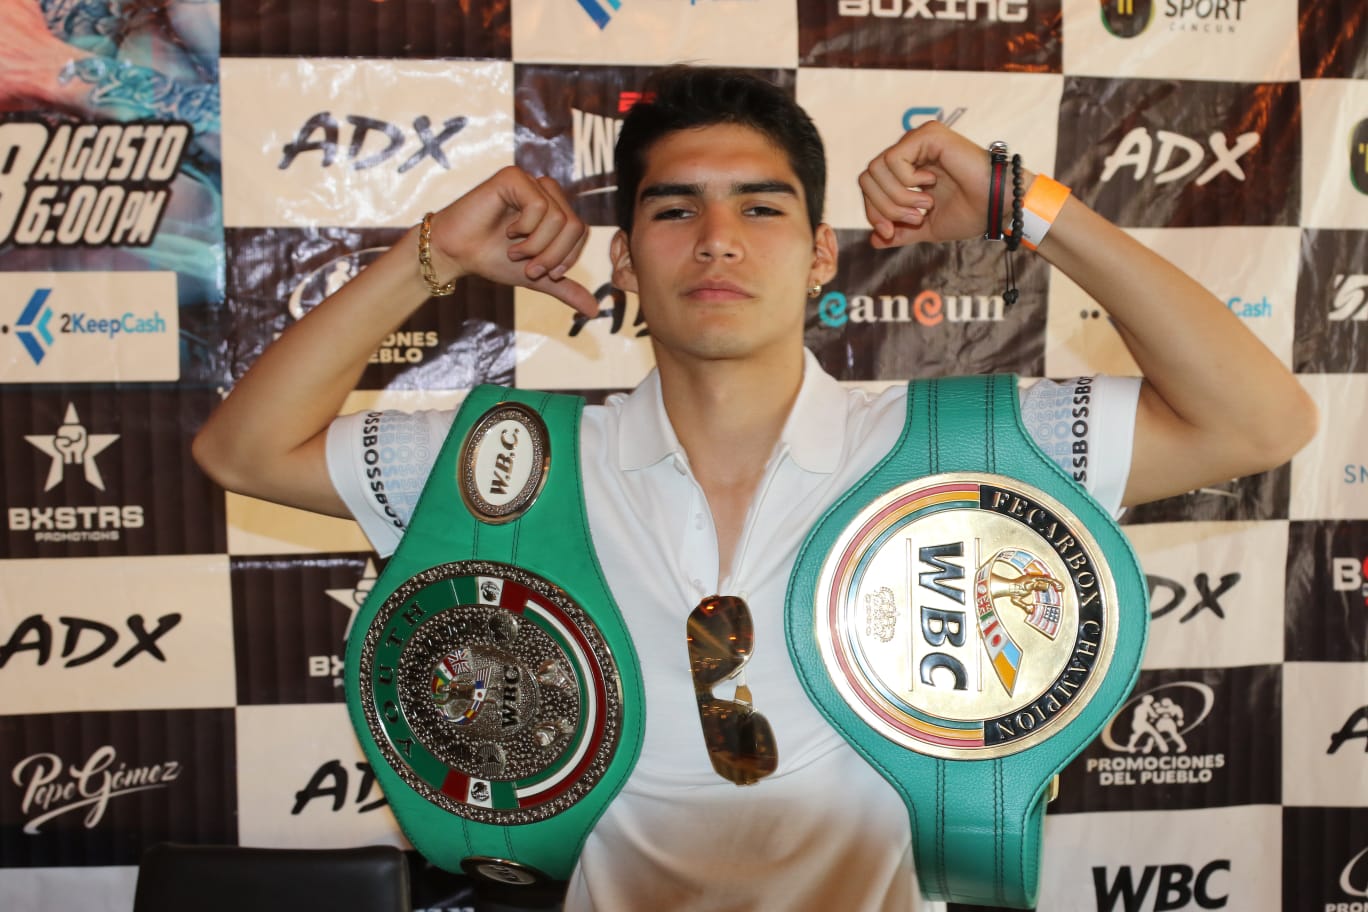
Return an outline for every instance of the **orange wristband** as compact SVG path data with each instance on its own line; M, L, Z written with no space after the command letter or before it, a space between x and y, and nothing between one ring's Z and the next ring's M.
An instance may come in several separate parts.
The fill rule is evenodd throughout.
M1034 250L1043 240L1071 192L1068 187L1044 175L1037 175L1023 198L1023 217L1022 242L1030 249Z

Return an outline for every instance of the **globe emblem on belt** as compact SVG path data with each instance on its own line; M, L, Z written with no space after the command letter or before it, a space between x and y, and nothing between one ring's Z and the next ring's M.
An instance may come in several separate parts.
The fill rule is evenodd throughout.
M563 590L523 568L490 561L463 561L436 566L405 581L383 604L363 643L360 676L364 715L375 743L396 774L419 795L454 814L482 823L517 824L547 819L575 804L601 779L620 741L623 711L618 670L597 626Z

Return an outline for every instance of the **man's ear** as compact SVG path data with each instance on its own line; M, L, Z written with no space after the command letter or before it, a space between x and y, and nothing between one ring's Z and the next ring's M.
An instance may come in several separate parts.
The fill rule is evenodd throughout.
M615 287L633 293L639 293L637 279L632 263L628 237L624 230L618 229L612 239L610 247L610 257L612 265L612 282Z
M838 263L838 244L834 231L826 222L818 225L814 234L813 261L811 269L811 281L815 284L825 284L836 276Z

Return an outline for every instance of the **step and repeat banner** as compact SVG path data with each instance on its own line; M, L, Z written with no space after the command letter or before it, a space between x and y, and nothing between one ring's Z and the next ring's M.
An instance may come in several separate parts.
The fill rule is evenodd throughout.
M830 154L828 214L842 246L841 272L808 307L806 343L841 381L874 387L921 376L992 371L1081 379L1045 431L1085 475L1091 376L1137 371L1105 313L1075 285L1024 250L1015 257L1022 300L1005 306L1003 249L981 241L879 252L869 248L855 177L871 156L915 125L937 119L982 144L998 139L1204 283L1297 374L1321 410L1319 435L1290 465L1131 510L1123 517L1148 574L1153 633L1134 697L1066 773L1048 818L1041 910L1368 910L1368 6L1354 0L294 0L0 0L0 739L0 909L129 909L141 851L161 839L299 848L404 841L353 738L342 701L340 657L351 620L383 565L353 525L224 493L193 465L188 444L205 417L279 333L347 281L421 217L510 163L559 179L593 233L574 275L603 305L591 320L536 294L472 281L421 311L378 347L346 407L450 408L481 381L602 396L631 387L651 368L648 332L634 297L612 286L608 266L616 132L653 68L676 61L750 68L786 86L816 119ZM419 907L474 906L458 879L420 881ZM376 447L423 447L431 441L392 439Z

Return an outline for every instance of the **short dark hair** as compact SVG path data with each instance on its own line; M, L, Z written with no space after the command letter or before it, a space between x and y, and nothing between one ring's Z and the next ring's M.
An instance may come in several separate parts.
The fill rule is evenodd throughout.
M822 140L810 117L785 90L754 74L739 70L679 65L654 72L643 88L642 99L631 108L623 123L614 149L617 175L616 212L619 228L631 234L636 195L645 170L647 152L656 141L677 131L720 124L736 124L756 129L783 151L802 186L811 226L815 230L822 220L826 177L826 163Z

